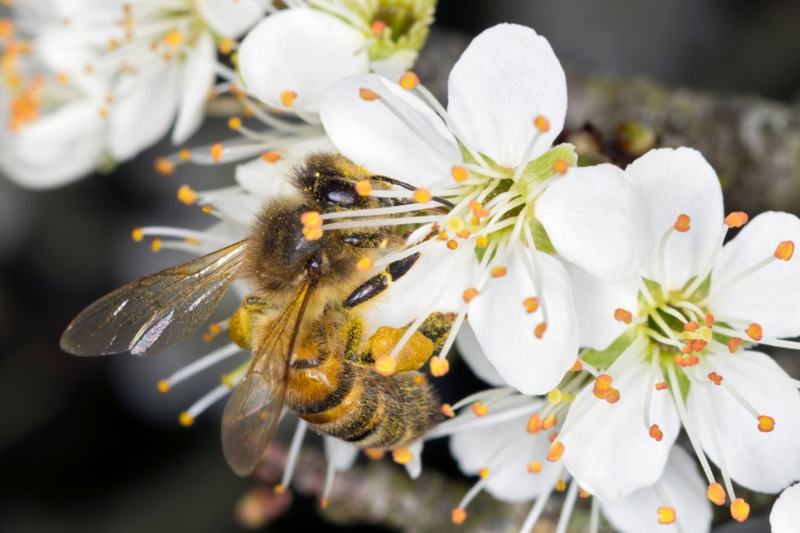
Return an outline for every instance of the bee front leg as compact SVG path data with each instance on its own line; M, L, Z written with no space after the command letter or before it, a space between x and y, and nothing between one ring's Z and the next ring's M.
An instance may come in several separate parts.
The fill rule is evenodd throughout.
M251 330L252 319L254 315L263 312L267 305L262 299L254 295L249 295L242 303L239 307L233 314L229 322L229 335L232 341L242 348L250 350Z
M389 264L384 272L370 279L354 290L344 303L344 308L352 308L365 302L375 297L387 289L390 283L396 281L406 274L417 261L420 256L419 252Z

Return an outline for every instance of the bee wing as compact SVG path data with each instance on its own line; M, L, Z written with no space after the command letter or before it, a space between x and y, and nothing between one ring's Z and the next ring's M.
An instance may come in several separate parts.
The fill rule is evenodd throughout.
M60 345L64 351L80 356L101 355L130 351L136 355L149 356L169 348L194 331L207 320L232 282L241 263L246 241L242 241L207 255L142 278L110 293L88 307L75 318L61 338Z
M291 358L302 322L309 296L313 288L312 282L307 280L293 298L288 306L270 326L270 330L255 352L253 361L246 375L236 388L226 406L222 421L222 449L227 462L236 474L243 477L249 475L260 460L273 437L279 420L288 383Z

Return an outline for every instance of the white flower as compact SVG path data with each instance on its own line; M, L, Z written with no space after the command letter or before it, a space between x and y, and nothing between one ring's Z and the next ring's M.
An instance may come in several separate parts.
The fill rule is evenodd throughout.
M800 522L800 484L796 484L784 490L778 500L774 503L770 518L772 533L792 533L796 531Z
M421 225L400 254L423 253L417 265L399 281L384 305L376 304L370 316L380 323L401 326L413 320L408 336L431 311L458 311L455 332L469 309L472 326L489 359L508 383L526 393L543 393L554 387L573 364L579 341L567 273L553 252L613 282L637 272L647 252L640 247L649 234L643 202L622 171L609 165L592 168L573 168L577 157L569 144L550 149L564 122L567 95L564 73L548 42L529 28L505 24L490 29L477 36L454 67L449 80L449 108L445 111L410 72L397 84L376 75L353 76L336 83L326 95L321 108L322 121L334 144L342 153L370 171L407 183L414 191L404 195L421 205L403 205L385 215L404 213L408 216L382 219L382 223ZM375 222L348 222L348 228Z
M792 379L767 355L742 349L759 343L796 349L799 345L779 338L800 336L800 264L791 260L795 241L800 238L800 220L789 214L768 212L756 217L723 247L726 232L747 222L745 213L733 213L724 219L721 190L715 173L698 152L683 148L654 150L629 166L626 172L643 192L651 220L653 249L640 273L617 284L607 284L569 265L581 331L581 345L592 348L581 356L584 366L598 376L593 387L578 394L555 446L562 447L564 465L586 488L611 503L659 478L681 424L686 430L709 482L708 498L721 506L729 496L733 518L745 520L750 507L734 494L731 480L758 492L776 492L800 477L800 455L796 454L800 436L800 382ZM715 481L706 456L720 467L724 487Z

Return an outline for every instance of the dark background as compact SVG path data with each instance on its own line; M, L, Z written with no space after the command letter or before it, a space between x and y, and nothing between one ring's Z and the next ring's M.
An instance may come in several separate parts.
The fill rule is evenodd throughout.
M219 411L211 411L188 430L177 425L177 414L217 383L218 373L213 369L163 397L154 390L157 381L211 348L195 340L182 344L169 354L146 361L127 356L82 359L60 352L57 339L70 320L94 299L135 278L184 260L186 255L166 250L153 255L144 243L132 243L129 232L136 226L159 224L199 228L211 223L207 216L174 200L177 187L186 181L199 191L233 183L233 167L185 167L175 176L164 178L152 171L152 159L173 150L165 142L120 167L110 176L97 175L57 191L28 192L0 178L0 531L26 532L43 531L238 531L232 520L234 504L253 482L236 478L224 464L218 440ZM796 99L800 78L800 3L788 0L674 0L441 0L436 25L473 35L499 22L511 21L531 26L550 40L560 60L596 71L647 76L663 83L732 92L752 92L782 100ZM300 497L289 514L273 525L270 531L288 531L300 527L334 528L315 517L315 502ZM458 362L443 383L443 398L452 402L479 383ZM455 475L457 471L443 441L426 447L426 465ZM228 137L223 120L215 120L191 146Z

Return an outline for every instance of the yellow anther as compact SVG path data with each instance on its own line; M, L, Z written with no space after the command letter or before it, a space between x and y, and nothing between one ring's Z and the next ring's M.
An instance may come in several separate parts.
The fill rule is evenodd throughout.
M478 474L480 478L487 478L489 474L489 469L485 467L480 469L479 468Z
M583 364L581 360L577 359L570 371L579 371L583 368Z
M359 93L360 98L366 101L374 101L380 98L379 94L372 90L367 88L360 88Z
M223 157L224 149L222 143L216 143L211 146L210 152L212 159L215 163L219 163Z
M794 245L793 241L782 241L776 249L774 255L777 259L781 260L788 261L792 258L794 250Z
M109 113L108 109L105 107L101 107L98 112L101 118L107 118Z
M131 233L132 239L136 242L140 242L142 241L144 237L144 233L142 229L140 228L134 228Z
M281 101L282 105L287 108L291 107L293 103L298 96L296 92L292 91L282 91L279 96Z
M579 497L583 499L586 499L590 497L592 495L586 491L582 488L579 487Z
M406 464L413 460L413 453L406 447L400 447L392 450L392 456L394 461L399 464Z
M562 392L556 388L551 390L548 394L548 400L551 404L556 405L561 402L562 398Z
M493 267L490 272L491 276L494 278L499 278L505 276L507 273L507 268L504 266L496 266L498 267Z
M657 512L658 516L658 523L664 525L668 525L674 523L676 520L676 512L674 508L665 506L658 508Z
M383 355L376 358L374 365L375 371L381 375L386 376L391 376L395 371L397 364L395 359L387 355Z
M459 525L463 524L466 519L467 515L466 511L459 508L457 508L452 511L451 519L454 524Z
M209 205L205 205L201 207L201 211L206 214L211 214L213 211L212 207Z
M557 423L557 416L554 414L552 414L547 417L546 417L542 423L542 429L544 430L548 430L555 426Z
M367 179L360 181L356 183L355 188L356 192L361 196L369 196L373 189L371 182Z
M179 157L182 161L187 162L191 160L191 152L188 148L184 148L179 151Z
M479 248L486 248L488 245L488 238L484 236L481 236L477 238L476 242L476 246Z
M545 332L547 328L547 324L546 322L542 322L536 326L534 330L534 334L538 339L542 339Z
M176 170L176 164L168 159L162 158L157 158L154 162L154 167L157 172L162 175L166 176L174 174Z
M440 409L440 411L445 417L452 418L456 415L452 408L450 404L443 404Z
M323 232L322 228L303 228L302 232L307 241L314 241L319 239L323 236Z
M724 505L726 498L726 494L724 488L717 482L710 484L707 490L707 498L712 502L718 506Z
M452 167L451 172L452 176L456 182L461 183L465 181L469 178L469 171L465 167L456 165Z
M435 377L439 377L443 376L449 372L449 362L447 359L441 358L438 356L433 356L430 360L430 366L431 374Z
M69 81L69 77L68 74L61 72L56 74L56 82L62 85L66 85Z
M183 34L177 30L173 30L164 35L163 39L164 43L173 48L176 48L182 44L183 40Z
M233 50L235 43L234 39L228 38L223 38L218 45L218 49L221 54L226 55L230 54Z
M194 417L187 412L183 411L179 416L179 422L182 426L187 427L193 425L195 421Z
M447 243L447 247L452 250L454 250L458 248L458 243L454 240L449 240Z
M231 117L228 122L228 124L229 128L235 130L239 129L242 125L242 121L241 118L237 117Z
M557 159L553 165L553 171L558 174L562 175L566 174L569 168L569 163L562 159Z
M534 297L531 297L524 300L523 303L527 313L534 313L539 308L538 299Z
M541 419L539 414L533 414L529 419L526 426L526 430L528 433L535 434L541 431L543 427L543 423Z
M542 468L541 462L537 460L535 460L527 465L527 469L529 473L535 474L540 472Z
M160 380L157 385L157 388L160 393L165 394L170 391L170 385L168 381L166 380Z
M273 487L273 491L278 494L282 494L286 492L286 488L283 484L278 484Z
M489 412L489 407L481 402L475 402L472 407L472 411L476 416L481 417L485 415Z
M688 215L684 214L680 214L677 219L673 226L675 230L681 233L685 233L691 229L690 227L691 219Z
M534 120L534 125L540 132L544 133L550 130L550 123L548 119L541 115L538 115Z
M415 89L419 84L419 79L417 75L411 71L407 71L400 79L400 84L403 89L407 90L411 90Z
M470 289L465 290L462 297L465 303L470 303L479 293L477 289L473 288L468 288Z
M750 510L750 506L741 498L736 498L732 503L730 507L732 517L739 522L744 522L748 518Z
M730 228L736 228L741 226L748 222L748 215L743 212L731 212L725 219L725 224Z
M362 257L356 264L356 270L363 272L367 272L371 270L374 266L374 262L368 257Z
M551 462L555 462L559 460L563 454L565 450L565 445L561 442L557 442L552 445L548 452L547 456L547 460Z
M275 163L281 159L281 155L279 153L272 151L266 151L268 152L264 152L261 156L261 159L267 162L271 163Z
M432 199L432 195L428 190L423 188L419 188L414 191L413 196L415 201L422 204L430 202Z
M162 243L161 239L157 238L152 240L150 248L151 248L151 251L156 252L160 251L161 247L162 247Z
M462 239L467 239L473 234L469 230L465 229L456 232L456 236Z
M375 460L379 460L385 457L385 451L381 449L377 448L368 448L364 450L365 455L370 459Z
M759 421L758 427L759 431L764 432L770 432L774 430L775 426L775 422L774 418L767 416L762 415L762 416L757 417L758 423Z
M329 504L329 500L327 497L323 497L320 501L320 506L323 510L327 508Z
M180 202L186 205L192 205L196 203L197 199L197 194L189 185L185 184L178 189L177 193L177 197Z
M567 488L565 480L561 479L559 479L556 483L556 491L560 492L564 492Z
M752 323L745 331L750 338L756 341L760 341L763 337L763 329L761 325L757 323Z

